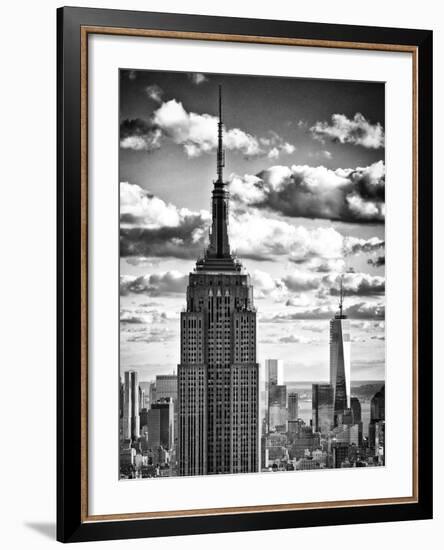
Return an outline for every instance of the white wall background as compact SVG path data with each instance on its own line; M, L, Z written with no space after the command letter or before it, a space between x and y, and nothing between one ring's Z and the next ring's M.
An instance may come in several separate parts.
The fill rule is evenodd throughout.
M38 550L55 545L55 371L55 283L55 236L56 62L56 7L62 4L53 0L39 2L23 1L2 5L0 93L0 149L1 153L0 192L1 255L0 284L0 362L2 377L0 396L0 416L2 423L0 462L0 544L5 549L26 548ZM435 30L435 179L442 184L438 165L444 146L440 125L443 121L444 73L442 52L444 48L444 19L439 2L432 0L393 2L374 0L371 4L347 0L304 2L281 0L271 3L261 3L256 0L225 0L217 6L205 0L165 0L161 2L112 0L87 2L76 0L75 4L85 6L209 14L216 15L387 26L426 28ZM309 548L326 546L331 550L357 544L361 550L398 546L405 550L421 547L428 542L438 546L444 530L443 480L441 462L444 450L442 434L438 430L443 413L442 399L438 404L438 389L435 400L435 521L398 523L289 530L160 539L148 541L158 550L169 549L180 545L182 549L219 548L248 546L253 548L288 547ZM444 229L444 216L438 216L437 205L444 203L444 189L435 185L435 281L442 277L443 264L439 241ZM442 340L443 320L441 312L444 305L441 285L435 284L435 341ZM444 383L442 364L444 359L442 345L437 345L435 351L435 388L442 388ZM95 543L98 548L146 548L147 540Z

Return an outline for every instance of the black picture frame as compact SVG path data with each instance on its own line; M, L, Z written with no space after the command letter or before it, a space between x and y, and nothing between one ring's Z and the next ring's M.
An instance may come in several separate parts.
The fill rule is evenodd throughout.
M432 32L425 30L357 26L160 13L65 7L57 10L57 130L58 136L57 163L58 197L57 201L58 305L57 342L58 346L57 393L58 409L57 424L57 540L70 542L271 529L425 519L432 517L432 191ZM418 372L417 385L417 425L418 489L416 502L325 508L203 515L108 521L87 521L82 512L82 485L85 481L82 471L82 408L81 363L85 345L82 335L81 234L82 227L81 206L82 155L81 140L81 30L83 26L131 29L152 29L168 31L301 39L305 40L413 46L417 52L417 175L418 185L417 208L417 319Z

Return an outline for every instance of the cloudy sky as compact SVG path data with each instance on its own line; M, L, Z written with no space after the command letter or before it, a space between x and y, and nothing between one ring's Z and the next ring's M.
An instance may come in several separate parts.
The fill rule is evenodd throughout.
M282 358L285 363L285 378L289 381L327 381L329 372L328 321L337 310L339 281L342 275L346 294L344 306L352 325L352 379L360 380L384 379L385 243L384 85L379 83L121 70L120 75L120 267L121 369L136 368L145 380L153 379L156 374L172 372L179 361L179 313L184 306L187 277L207 244L212 183L216 174L217 104L218 84L223 86L226 161L225 176L231 191L230 233L231 245L251 275L258 314L258 361L263 364L266 358Z

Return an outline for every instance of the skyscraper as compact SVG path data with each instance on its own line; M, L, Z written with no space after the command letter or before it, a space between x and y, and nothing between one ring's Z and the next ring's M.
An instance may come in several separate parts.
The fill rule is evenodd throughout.
M283 376L283 364L282 360L272 359L265 359L265 376L266 384L271 385L271 384L278 385L283 385L284 381Z
M156 400L167 398L169 397L176 401L178 392L177 385L178 380L176 374L169 375L156 375Z
M289 393L288 396L288 420L290 421L299 419L298 418L299 412L298 395L297 393Z
M148 442L150 447L154 448L162 446L166 449L171 449L174 441L174 408L173 401L170 397L169 398L161 399L151 405L150 409L147 413L148 437Z
M125 372L124 378L123 413L123 439L130 439L139 437L140 433L139 404L139 395L138 372L129 370Z
M274 431L277 426L281 426L286 424L288 416L287 411L287 389L283 382L283 364L282 360L274 359L265 359L265 379L266 401L266 422L268 431Z
M312 413L313 431L316 432L327 433L333 428L333 387L329 384L312 384Z
M355 397L351 397L350 402L350 404L353 416L353 423L356 424L362 421L362 417L361 406L359 399Z
M371 400L371 421L376 422L385 420L385 383L378 392L376 392Z
M351 372L350 355L350 326L349 321L343 313L343 300L342 277L340 283L340 294L339 311L334 318L330 320L330 383L333 389L333 407L335 423L337 425L337 419L341 416L345 410L350 408L350 376Z
M371 414L369 426L369 446L377 452L379 447L384 448L385 430L385 383L378 392L376 392L371 400L370 414Z
M197 260L195 269L189 276L186 311L181 313L181 362L178 367L179 443L179 475L191 475L245 472L256 472L259 468L259 366L256 362L256 312L253 302L253 290L249 276L231 253L228 235L229 194L223 179L224 153L221 91L219 87L219 111L217 165L217 176L212 193L212 222L209 245L203 258Z

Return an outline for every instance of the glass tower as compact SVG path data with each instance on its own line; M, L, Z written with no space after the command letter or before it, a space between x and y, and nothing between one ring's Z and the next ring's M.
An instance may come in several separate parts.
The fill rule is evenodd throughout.
M333 389L333 406L335 425L338 418L342 416L345 410L350 408L350 377L351 373L350 350L350 324L348 319L343 313L343 303L342 280L341 278L339 311L334 318L330 320L330 383Z

